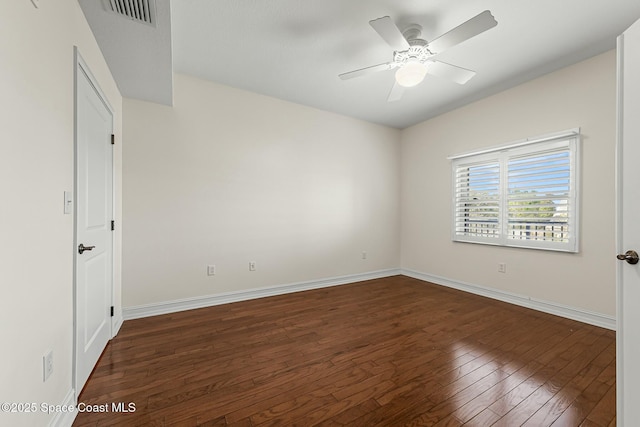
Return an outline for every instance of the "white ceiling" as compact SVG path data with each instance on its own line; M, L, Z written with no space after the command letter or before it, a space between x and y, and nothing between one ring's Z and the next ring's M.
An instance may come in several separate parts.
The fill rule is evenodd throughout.
M615 37L640 17L640 0L587 1L583 0L487 0L315 0L172 0L171 5L170 40L156 40L155 52L161 50L162 44L173 57L173 71L188 74L230 86L398 128L406 127L486 96L615 47ZM423 26L423 39L431 40L487 9L491 10L498 23L496 27L442 53L437 59L476 71L477 75L464 86L429 75L422 84L406 91L401 101L390 103L386 101L394 79L393 70L346 81L339 79L338 74L392 60L392 50L369 25L370 20L389 15L401 29L412 22ZM128 77L115 76L124 96L154 100L129 90L148 77L132 71ZM105 45L123 46L120 39L128 37L119 30L118 35L96 37L105 53ZM157 0L158 9L166 8L169 0ZM95 17L88 16L92 29L96 32ZM118 62L120 69L130 58L124 56ZM107 56L110 67L114 60Z

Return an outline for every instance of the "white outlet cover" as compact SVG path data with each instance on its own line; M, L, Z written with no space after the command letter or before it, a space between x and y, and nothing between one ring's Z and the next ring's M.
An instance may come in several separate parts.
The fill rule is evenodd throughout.
M212 276L216 274L216 269L215 265L208 265L207 268L207 274L208 276Z

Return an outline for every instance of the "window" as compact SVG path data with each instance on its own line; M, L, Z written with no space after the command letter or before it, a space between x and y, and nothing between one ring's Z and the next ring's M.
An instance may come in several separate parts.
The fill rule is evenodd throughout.
M493 148L477 152L452 156L453 194L453 210L452 239L456 241L574 252L578 252L578 202L577 179L579 131L573 130L558 134L514 143L507 146Z

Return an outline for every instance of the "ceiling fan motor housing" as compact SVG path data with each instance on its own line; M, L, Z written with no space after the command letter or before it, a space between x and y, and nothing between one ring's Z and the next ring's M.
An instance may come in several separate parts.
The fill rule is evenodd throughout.
M413 40L420 39L420 37L422 32L422 28L423 27L418 24L410 24L410 25L406 27L402 33L403 37L411 44L412 39Z
M394 62L400 65L404 65L408 62L416 62L425 63L432 55L432 54L427 47L425 42L421 40L425 44L420 44L412 45L408 50L402 51L396 51L394 54Z
M414 62L425 63L429 57L433 56L432 52L429 51L427 42L420 38L422 30L421 26L417 24L411 24L401 33L410 45L409 49L402 51L396 51L393 58L394 62L400 66L402 66L408 62Z

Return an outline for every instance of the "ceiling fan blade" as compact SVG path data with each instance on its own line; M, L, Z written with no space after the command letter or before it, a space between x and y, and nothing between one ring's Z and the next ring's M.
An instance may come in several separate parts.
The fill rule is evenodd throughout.
M475 36L496 26L497 22L489 10L486 10L432 41L428 43L428 48L434 55L443 52L443 51Z
M358 77L380 71L389 70L396 67L394 63L385 63L368 67L341 74L339 76L342 80L346 80Z
M427 73L439 77L445 78L459 84L464 84L470 80L477 72L439 61L427 61Z
M369 21L370 24L377 33L396 51L401 51L409 49L410 45L404 37L401 32L389 16L384 17Z
M400 100L404 92L404 87L398 84L394 78L394 84L390 92L388 97L387 102L392 102Z

